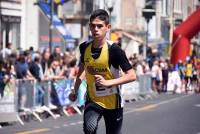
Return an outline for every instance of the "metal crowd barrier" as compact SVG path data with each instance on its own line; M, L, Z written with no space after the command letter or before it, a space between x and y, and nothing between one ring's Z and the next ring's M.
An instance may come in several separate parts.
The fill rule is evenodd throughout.
M53 113L49 107L50 99L50 92L49 92L51 88L49 82L50 81L45 81L37 82L33 80L17 80L18 99L18 103L17 110L19 111L19 115L33 114L41 123L42 121L38 113L45 111L49 113L52 117L56 119L57 118L55 114L53 114Z
M77 106L77 102L73 103L69 100L68 95L70 94L72 86L72 81L67 79L58 80L54 81L40 81L40 82L33 80L24 80L18 79L20 80L15 80L6 85L4 92L4 96L0 99L0 123L3 122L9 122L18 121L23 125L25 124L21 118L24 115L32 114L35 118L41 122L42 122L42 119L39 114L40 113L45 112L49 113L55 120L58 116L54 114L53 109L60 108L62 108L64 113L68 116L70 115L65 109L68 107L72 107L78 112L76 113L82 114L78 107Z
M3 122L7 122L20 121L22 124L22 122L19 117L18 114L16 107L17 109L17 96L18 98L17 94L16 85L15 86L16 82L14 81L11 82L7 83L7 84L4 89L4 95L2 96L0 96L0 123Z
M135 101L140 100L146 98L151 97L151 96L153 92L151 88L151 75L147 74L143 74L145 75L141 75L137 77L137 80L126 84L124 84L121 86L121 90L122 96L124 99L124 100L128 101L133 100L137 100Z
M150 79L152 79L150 74L144 74L146 75L142 75L138 76L139 81L139 85L140 93L144 94L151 93L152 93L151 87L152 85L152 80Z
M4 96L0 98L0 122L8 122L19 121L23 125L24 123L20 116L25 115L32 114L35 118L41 122L42 120L39 113L44 112L44 111L48 113L55 119L58 117L53 111L54 108L62 108L63 112L68 116L70 115L66 110L67 107L72 107L78 112L76 113L82 114L78 107L84 105L84 93L86 92L86 88L87 84L84 80L78 90L80 91L77 102L71 102L68 97L73 87L73 81L66 79L61 80L49 81L40 81L40 82L33 80L15 80L7 84L4 91ZM125 100L131 100L133 99L137 100L152 93L151 86L151 76L146 74L138 77L136 81L125 84L121 86L121 93Z

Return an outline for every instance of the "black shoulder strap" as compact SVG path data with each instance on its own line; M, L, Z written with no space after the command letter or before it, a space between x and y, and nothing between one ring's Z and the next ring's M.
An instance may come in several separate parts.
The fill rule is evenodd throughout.
M91 40L87 41L86 41L80 44L80 48L78 49L80 49L80 53L81 53L83 59L82 60L84 59L85 51L87 47L88 47L91 42Z
M121 104L122 100L119 89L119 85L117 88L116 101L116 108L121 108ZM119 45L117 43L107 40L108 48L108 49L112 48L110 47L114 45ZM109 67L111 64L109 59L109 61ZM110 51L109 50L109 52L110 52Z

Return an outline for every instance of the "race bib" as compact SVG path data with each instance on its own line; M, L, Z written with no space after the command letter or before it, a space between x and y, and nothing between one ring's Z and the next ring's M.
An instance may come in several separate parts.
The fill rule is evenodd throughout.
M100 87L95 84L94 85L95 95L98 96L107 96L112 95L117 93L117 87L116 86L108 87L110 88L106 87L108 88L102 87Z

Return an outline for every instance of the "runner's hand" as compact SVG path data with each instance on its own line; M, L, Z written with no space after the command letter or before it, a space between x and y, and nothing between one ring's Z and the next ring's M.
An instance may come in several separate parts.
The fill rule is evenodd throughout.
M95 83L100 86L105 87L109 87L110 85L109 81L104 79L104 77L100 75L96 75L94 76L95 78Z

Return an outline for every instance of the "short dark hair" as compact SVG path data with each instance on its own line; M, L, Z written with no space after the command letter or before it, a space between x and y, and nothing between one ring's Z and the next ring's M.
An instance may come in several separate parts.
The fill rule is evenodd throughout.
M107 12L108 11L106 11L102 9L96 9L98 10L94 10L91 15L90 18L90 22L92 22L95 18L99 18L101 20L105 22L105 24L109 24L109 16Z

